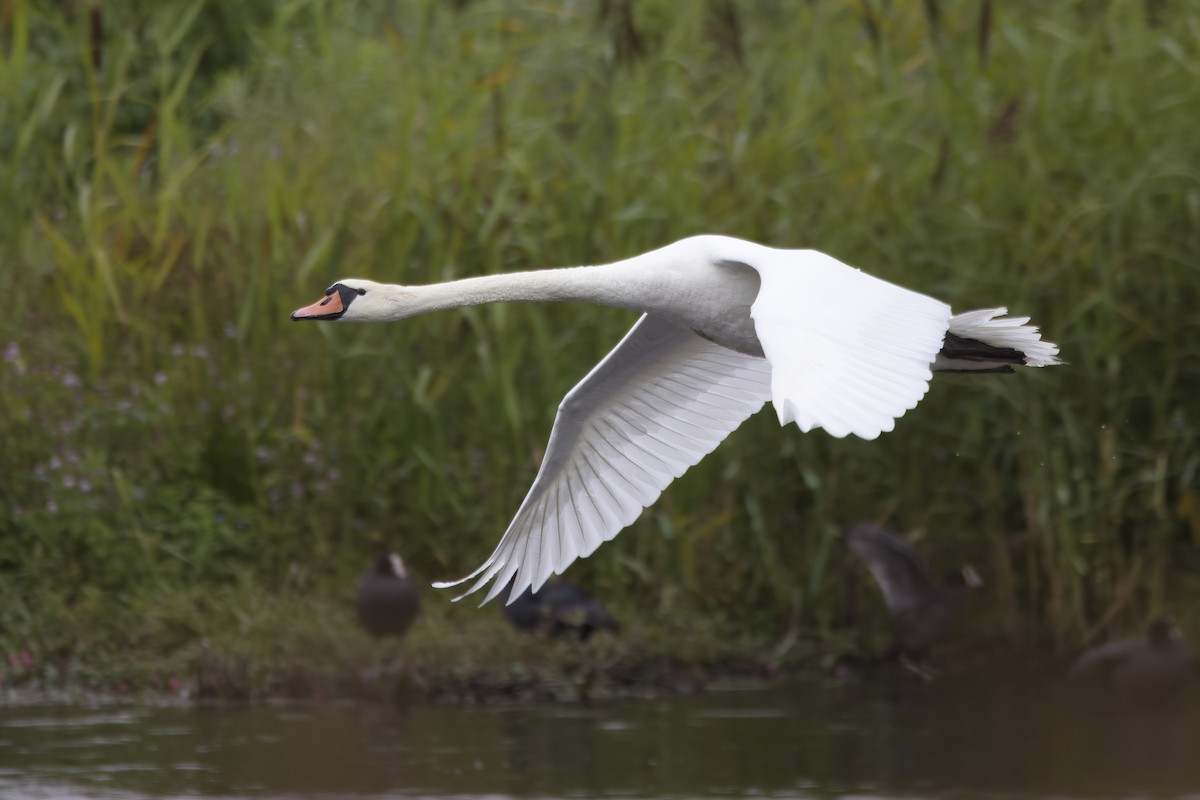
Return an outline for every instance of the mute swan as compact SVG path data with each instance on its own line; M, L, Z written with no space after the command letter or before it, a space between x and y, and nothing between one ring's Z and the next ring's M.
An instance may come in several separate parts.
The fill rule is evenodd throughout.
M632 523L667 487L771 399L782 426L793 421L804 432L821 426L833 436L875 439L925 395L932 370L1010 371L1013 364L1040 367L1059 363L1055 344L1043 341L1027 318L1001 319L1004 307L952 315L947 304L877 279L817 251L775 249L729 237L706 235L685 239L654 251L610 264L484 276L425 286L388 285L360 279L338 280L318 302L292 312L292 320L392 321L440 310L501 301L583 301L644 312L620 343L562 399L535 482L494 552L478 570L457 582L434 585L442 588L476 578L467 595L496 579L483 602L490 600L512 581L510 601L529 586L535 589Z
M1102 674L1106 676L1110 690L1124 704L1151 704L1165 700L1184 686L1193 671L1195 664L1190 650L1179 629L1170 617L1159 617L1151 622L1145 636L1114 641L1092 648L1081 655L1071 667L1070 674L1073 679L1085 673Z
M361 627L375 639L387 636L402 637L409 629L420 611L420 597L415 584L408 575L401 558L394 553L381 555L364 575L359 585L355 605L356 614Z
M900 534L878 525L859 523L845 533L845 541L871 573L881 590L895 626L892 639L881 660L897 658L923 677L930 676L920 665L934 645L945 638L956 625L967 605L971 591L984 584L970 565L950 571L942 582L936 579L928 564L912 544Z

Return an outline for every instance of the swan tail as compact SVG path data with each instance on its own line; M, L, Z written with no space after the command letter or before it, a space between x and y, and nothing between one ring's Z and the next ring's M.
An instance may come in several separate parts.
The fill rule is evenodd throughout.
M931 367L936 371L979 372L1012 372L1014 366L1044 367L1063 363L1058 357L1059 349L1056 344L1042 339L1038 327L1029 324L1030 317L1004 317L1008 309L1002 307L967 312L951 317L942 348Z

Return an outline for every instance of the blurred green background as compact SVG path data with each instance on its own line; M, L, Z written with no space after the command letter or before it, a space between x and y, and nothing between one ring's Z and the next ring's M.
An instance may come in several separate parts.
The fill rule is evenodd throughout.
M450 312L388 326L293 326L287 315L342 276L415 284L493 272L614 261L696 233L725 233L780 247L812 247L963 309L1001 305L1033 317L1070 365L1011 376L939 376L924 402L874 443L780 429L770 411L754 417L620 536L568 572L627 619L687 621L779 638L787 631L832 634L851 567L837 532L856 519L880 519L917 537L937 569L970 560L989 583L969 625L977 637L1066 649L1170 611L1196 636L1200 618L1200 6L1181 0L990 2L576 0L376 3L323 0L181 0L117 3L0 1L0 472L0 652L29 648L66 664L137 652L143 661L178 657L201 640L284 639L310 651L341 637L354 581L376 552L395 548L424 581L463 576L490 552L531 482L559 399L632 325L634 314L578 305L502 305ZM434 619L496 618L427 590Z

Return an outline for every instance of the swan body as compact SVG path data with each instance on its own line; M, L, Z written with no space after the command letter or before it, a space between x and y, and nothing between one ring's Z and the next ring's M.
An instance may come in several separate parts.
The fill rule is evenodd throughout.
M697 236L612 264L484 276L425 286L398 286L357 279L338 280L318 302L293 312L293 320L385 322L452 308L502 301L582 301L643 312L633 329L562 399L537 478L495 551L479 569L457 583L475 578L468 595L494 580L484 603L511 583L510 601L528 587L535 589L630 524L669 485L770 399L782 426L794 421L803 432L819 427L834 435L875 439L924 396L933 370L1010 371L1013 364L1038 367L1059 364L1057 346L1043 340L1027 318L1001 318L1007 309L989 309L953 316L945 303L873 277L814 250L781 250L723 236Z

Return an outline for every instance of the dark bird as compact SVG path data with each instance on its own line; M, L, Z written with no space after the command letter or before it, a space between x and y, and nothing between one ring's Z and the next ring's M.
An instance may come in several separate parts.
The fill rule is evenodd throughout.
M363 629L373 637L378 638L389 636L401 637L408 631L420 610L420 597L413 581L409 578L401 558L395 554L385 554L380 556L364 575L359 585L355 605L358 620Z
M971 590L984 584L972 567L967 566L951 571L941 583L937 580L926 562L906 538L879 525L859 522L844 535L846 543L863 562L879 585L894 623L893 638L882 656L883 660L898 658L909 668L926 678L930 677L929 671L920 666L932 647L947 636L957 623L967 604Z
M829 674L834 678L840 681L852 681L866 676L873 672L878 663L872 658L855 653L843 653L836 658L829 669Z
M1087 650L1072 665L1070 672L1072 679L1088 673L1104 676L1111 691L1123 704L1150 704L1164 700L1183 687L1190 675L1194 665L1193 656L1179 629L1170 617L1159 617L1151 622L1144 636L1114 641Z
M563 580L547 581L536 593L527 588L509 604L502 606L503 614L514 627L520 630L538 633L554 639L569 633L581 641L585 641L597 630L619 631L618 623L601 604L582 590Z

